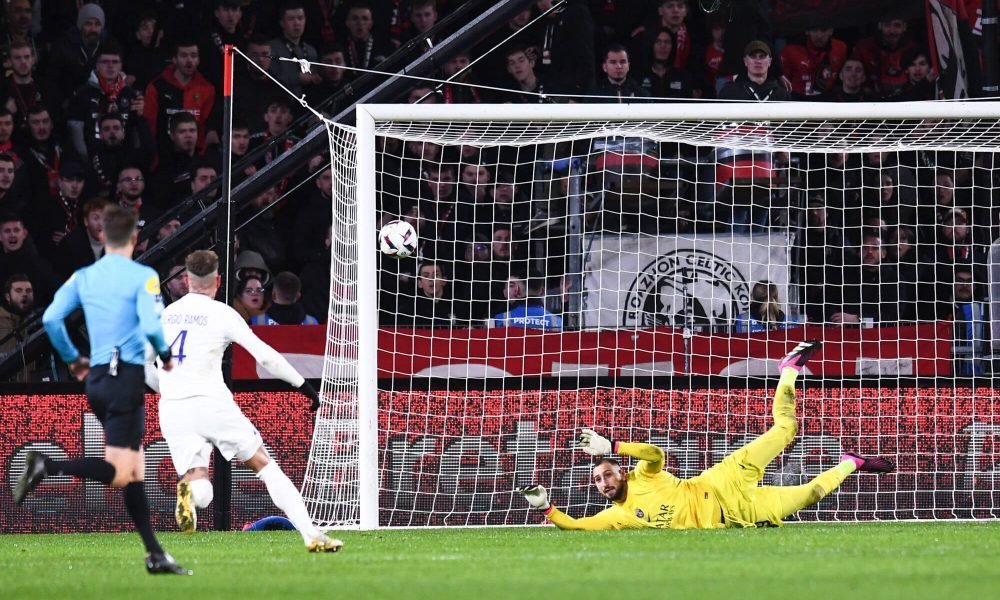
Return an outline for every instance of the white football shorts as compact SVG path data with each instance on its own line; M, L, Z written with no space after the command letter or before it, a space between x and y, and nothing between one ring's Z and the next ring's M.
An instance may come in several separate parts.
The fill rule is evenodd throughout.
M213 445L228 461L235 457L242 461L249 460L264 443L258 429L245 417L235 402L214 398L196 397L177 401L161 401L159 405L159 415L161 431L168 445L172 460L179 476L183 476L190 469L209 466Z

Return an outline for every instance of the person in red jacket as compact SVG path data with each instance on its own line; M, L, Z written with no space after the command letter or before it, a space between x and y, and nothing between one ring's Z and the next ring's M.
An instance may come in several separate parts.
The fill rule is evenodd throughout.
M907 36L907 22L901 18L888 17L879 21L878 26L879 32L877 36L869 36L858 41L854 48L853 55L864 63L871 89L879 96L886 98L896 95L907 81L908 75L901 57L915 44Z
M198 72L199 60L199 49L194 41L181 40L177 43L171 64L146 87L144 116L159 148L170 148L169 121L175 113L188 112L197 119L199 136L197 144L198 152L202 153L207 145L219 144L218 128L213 113L215 106L215 86Z
M833 28L821 25L813 25L805 30L805 44L788 44L782 49L780 57L782 68L786 77L790 80L792 87L791 93L794 99L805 99L811 96L817 96L833 88L840 70L847 57L847 46L843 41L833 38Z

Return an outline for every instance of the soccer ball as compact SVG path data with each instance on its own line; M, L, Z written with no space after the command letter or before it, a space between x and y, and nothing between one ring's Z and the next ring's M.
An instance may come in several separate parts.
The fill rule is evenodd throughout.
M380 250L385 255L399 259L410 257L417 248L417 234L414 228L407 221L395 220L384 225L381 229L379 235Z

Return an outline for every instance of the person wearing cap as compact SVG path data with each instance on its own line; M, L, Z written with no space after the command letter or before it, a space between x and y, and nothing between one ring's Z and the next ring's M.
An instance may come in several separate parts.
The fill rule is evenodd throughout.
M241 282L247 279L252 278L258 279L265 288L270 284L271 277L271 273L262 255L256 251L250 250L241 250L237 256L235 268L236 281Z
M98 4L88 3L79 7L75 27L59 38L53 45L46 74L58 93L58 97L65 103L71 96L73 91L85 83L95 67L98 47L107 36L105 29L106 21L104 10Z
M846 44L841 40L833 38L833 27L815 23L808 26L805 31L805 43L789 43L781 50L780 59L783 72L790 81L792 86L791 94L794 99L805 99L817 96L833 88L836 82L838 74L847 57L848 51Z
M56 192L36 199L25 212L25 223L29 230L41 256L54 265L58 258L60 242L77 226L80 201L87 175L85 165L74 160L66 160L59 165Z
M777 81L769 78L769 70L771 66L773 54L767 42L760 40L754 40L747 44L743 52L745 72L737 76L735 80L725 84L719 94L719 99L763 102L764 101L785 101L790 99L788 92Z

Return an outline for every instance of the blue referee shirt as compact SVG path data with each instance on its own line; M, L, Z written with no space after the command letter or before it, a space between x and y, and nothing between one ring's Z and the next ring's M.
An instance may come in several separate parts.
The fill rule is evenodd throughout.
M108 254L92 265L76 271L57 291L53 301L43 314L43 323L54 347L65 362L70 363L80 358L79 352L70 339L64 319L82 305L90 342L90 361L92 365L110 364L113 347L120 348L120 361L136 365L145 364L145 343L147 339L159 355L166 355L170 350L165 341L160 318L162 307L158 274L152 269L119 255Z

